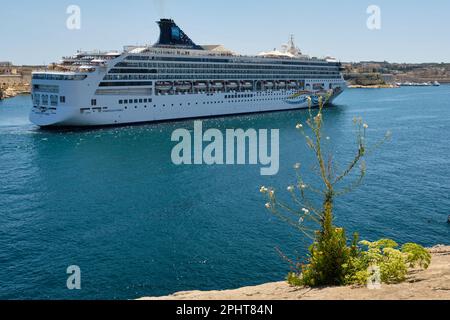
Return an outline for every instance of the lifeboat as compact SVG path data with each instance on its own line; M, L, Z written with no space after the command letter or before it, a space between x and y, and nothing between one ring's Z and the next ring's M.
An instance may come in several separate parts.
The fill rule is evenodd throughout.
M192 86L190 82L179 82L175 83L175 86L177 90L182 91L191 90Z
M269 89L274 87L274 83L270 81L268 81L264 83L264 85L266 88L270 88Z
M163 91L167 91L171 90L173 86L171 82L157 82L156 85L156 90Z
M215 82L211 83L211 88L216 89L220 89L224 88L224 84L221 82Z
M291 81L289 84L289 87L297 87L298 85L299 84L295 81Z
M242 81L242 87L246 89L250 89L253 88L253 84L252 83L248 81L244 81L243 83Z
M203 90L208 88L207 84L204 82L197 82L194 84L194 88L196 89Z
M239 86L237 82L231 81L229 83L228 81L226 85L228 89L237 89Z
M282 81L280 81L277 83L277 87L280 88L285 88L286 86L286 82Z

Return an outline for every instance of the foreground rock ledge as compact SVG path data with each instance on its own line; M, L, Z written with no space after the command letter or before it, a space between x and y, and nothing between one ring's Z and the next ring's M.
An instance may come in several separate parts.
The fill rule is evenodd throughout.
M206 292L198 291L180 292L170 296L155 298L143 298L140 300L450 300L450 247L440 246L429 249L433 256L432 264L428 270L424 271L411 271L406 282L398 285L383 285L381 289L377 290L370 290L366 288L338 287L328 287L319 289L301 288L291 287L285 282L271 283L253 287L248 287L234 290L220 291L210 291Z

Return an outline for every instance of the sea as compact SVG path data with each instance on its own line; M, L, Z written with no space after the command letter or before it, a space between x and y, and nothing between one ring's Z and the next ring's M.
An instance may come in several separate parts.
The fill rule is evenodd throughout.
M285 188L297 182L294 164L301 163L303 178L311 185L321 188L314 157L295 125L306 122L308 110L204 119L203 129L280 129L280 170L276 176L262 176L259 165L174 165L170 155L176 143L170 140L174 130L182 128L193 131L194 120L93 129L48 131L40 129L28 121L28 114L32 105L29 95L0 101L0 299L134 299L146 296L159 296L187 290L221 290L284 280L291 267L279 252L291 258L305 259L311 240L265 209L266 198L259 192L260 186L273 187L280 199L298 209ZM356 135L353 119L361 116L369 126L366 139L370 151L366 160L367 174L363 184L351 192L335 199L335 225L344 227L349 235L357 231L362 239L373 240L390 237L400 244L415 242L427 246L450 243L450 226L447 222L450 212L450 85L438 87L417 87L393 89L349 89L324 111L325 152L331 155L337 172L344 169L356 151ZM79 268L80 289L70 287L70 266ZM320 206L320 194L310 194L311 201ZM389 130L392 139L379 145Z

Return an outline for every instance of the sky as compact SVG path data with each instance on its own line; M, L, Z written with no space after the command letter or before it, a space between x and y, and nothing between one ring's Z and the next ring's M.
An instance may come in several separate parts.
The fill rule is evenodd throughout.
M156 43L159 33L155 22L161 18L173 18L182 29L198 44L222 44L233 51L243 54L254 54L279 48L288 41L290 34L294 34L297 44L305 54L319 57L332 56L346 62L364 61L415 62L450 62L450 0L324 0L320 1L288 0L137 0L120 1L92 0L42 0L38 1L24 0L2 1L0 8L0 61L10 61L17 65L28 64L47 64L57 61L63 56L73 55L77 50L121 50L124 45L151 44ZM65 24L70 15L66 12L68 5L78 5L81 10L81 29L69 30ZM380 7L380 30L370 30L367 26L369 15L366 10L371 4Z

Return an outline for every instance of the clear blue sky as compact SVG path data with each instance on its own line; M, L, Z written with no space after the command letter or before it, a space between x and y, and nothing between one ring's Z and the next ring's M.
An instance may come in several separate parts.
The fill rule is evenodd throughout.
M155 21L163 16L173 18L196 43L203 44L222 44L239 53L252 54L273 49L286 42L291 33L296 36L297 43L305 53L315 56L333 55L343 61L386 60L393 62L450 62L450 0L420 0L325 0L321 1L283 0L132 0L125 1L79 0L2 1L0 8L0 61L7 60L19 64L39 64L57 61L61 56L73 54L77 50L108 49L122 49L124 44L137 44L154 43L159 35ZM66 7L71 4L80 5L82 12L82 30L70 31L66 28ZM366 26L368 15L365 10L373 3L381 8L382 28L378 31L370 31Z

